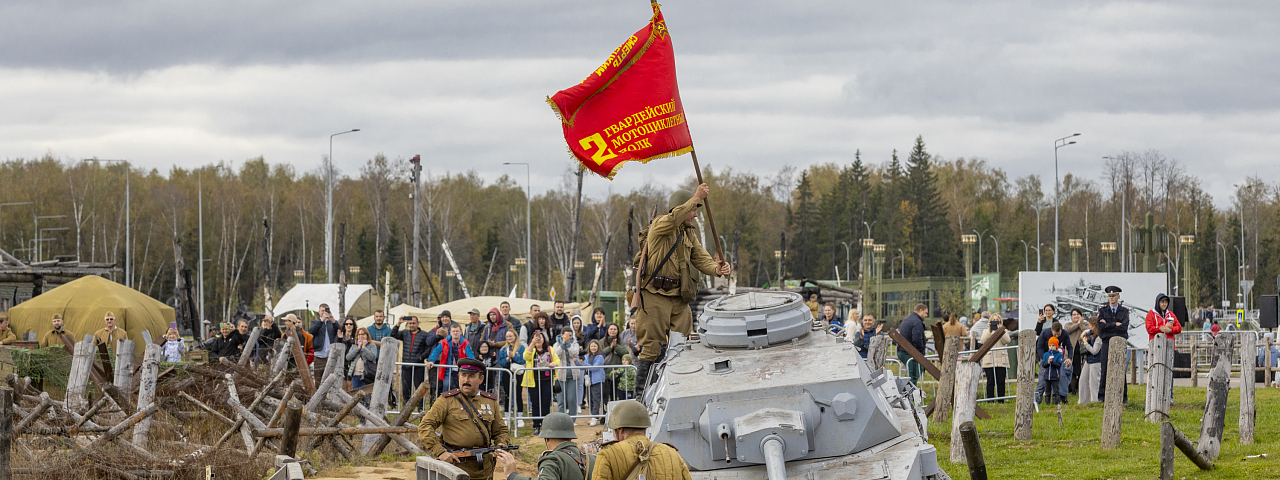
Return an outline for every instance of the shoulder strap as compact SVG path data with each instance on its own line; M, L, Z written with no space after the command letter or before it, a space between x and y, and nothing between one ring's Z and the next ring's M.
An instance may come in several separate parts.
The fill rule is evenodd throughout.
M644 446L638 445L634 446L637 452L637 462L629 472L625 478L627 480L637 479L641 469L643 467L647 468L649 460L655 444L654 442L650 442Z
M662 269L675 251L680 245L685 229L681 226L678 231L677 236L670 250L666 254L658 265L653 271L649 273L649 276L642 288L647 286L651 281L654 275Z
M490 433L488 428L479 419L474 406L466 395L459 395L460 402L471 420L478 428L481 433L484 440L484 445L487 446L491 444Z

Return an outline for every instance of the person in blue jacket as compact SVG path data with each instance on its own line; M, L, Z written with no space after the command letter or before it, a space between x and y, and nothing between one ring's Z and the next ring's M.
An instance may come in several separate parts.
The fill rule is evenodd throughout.
M476 359L476 355L463 335L461 325L455 324L450 327L450 335L439 342L428 357L427 366L428 371L434 366L456 366L459 359L464 358ZM457 388L457 370L442 367L437 369L438 381L442 381L441 393Z
M1040 362L1041 372L1041 378L1047 386L1046 392L1056 392L1062 377L1062 366L1064 361L1064 357L1059 345L1059 341L1057 337L1050 337L1048 341L1048 349L1044 354ZM1059 396L1051 394L1044 396L1048 403L1052 404L1057 403L1065 403Z

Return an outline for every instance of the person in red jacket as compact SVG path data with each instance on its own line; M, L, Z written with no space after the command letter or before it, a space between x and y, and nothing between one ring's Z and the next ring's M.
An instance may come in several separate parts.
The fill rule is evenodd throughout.
M1171 338L1175 335L1181 333L1182 328L1178 319L1169 308L1170 298L1166 295L1162 293L1157 295L1154 309L1148 311L1145 321L1147 330L1149 334L1149 339L1153 339L1157 333L1164 333L1167 338Z

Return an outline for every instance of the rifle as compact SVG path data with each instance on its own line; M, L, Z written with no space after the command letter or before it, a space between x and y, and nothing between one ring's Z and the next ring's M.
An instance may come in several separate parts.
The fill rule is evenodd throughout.
M467 449L451 450L450 453L453 453L455 457L462 459L463 458L474 458L478 461L483 461L483 455L500 450L518 450L521 446L512 444L506 445L498 445L490 447L486 447Z

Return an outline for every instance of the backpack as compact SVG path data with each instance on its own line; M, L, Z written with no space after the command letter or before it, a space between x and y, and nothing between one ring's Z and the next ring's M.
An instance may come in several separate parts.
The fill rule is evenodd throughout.
M657 442L649 442L644 446L636 445L638 461L625 478L625 480L650 480L655 478L649 461Z
M583 480L591 480L595 462L596 460L596 455L585 453L579 450L580 457L567 452L560 451L554 452L565 455L578 464Z

